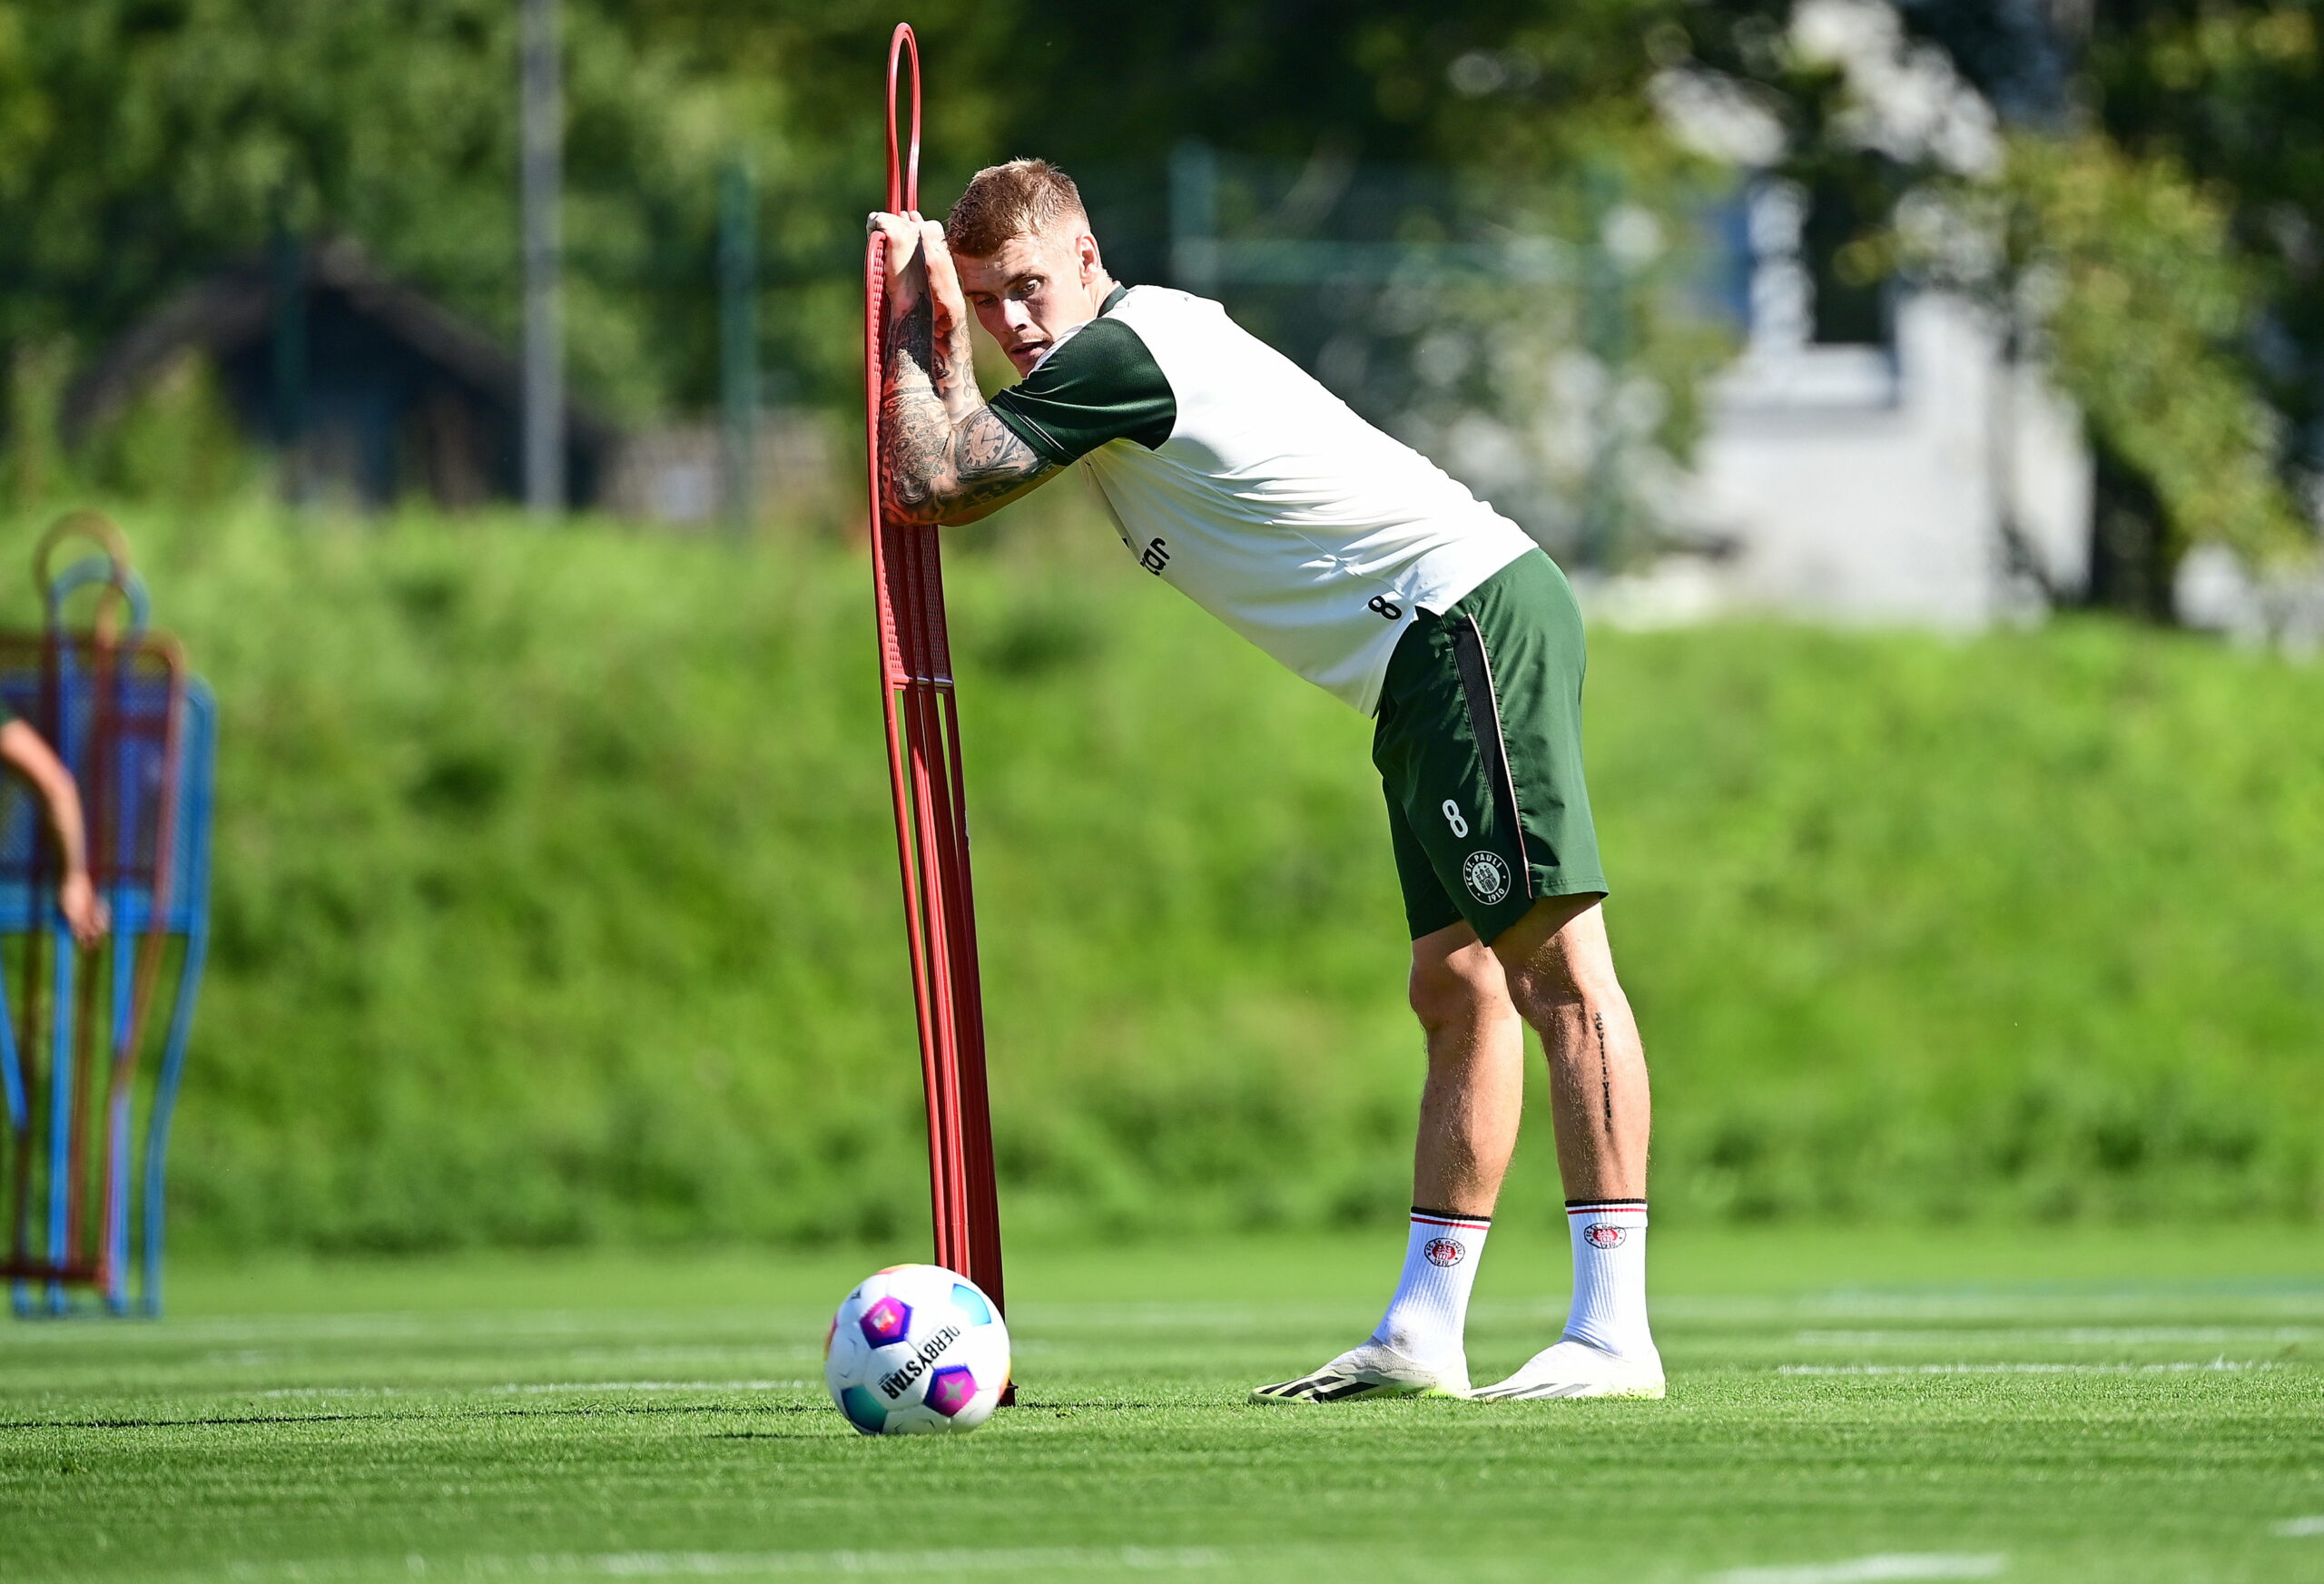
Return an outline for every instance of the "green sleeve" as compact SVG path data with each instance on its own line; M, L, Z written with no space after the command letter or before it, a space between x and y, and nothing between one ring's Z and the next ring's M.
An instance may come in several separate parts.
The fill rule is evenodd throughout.
M1152 450L1167 441L1177 423L1175 394L1143 340L1130 326L1112 318L1098 318L1079 329L1019 384L997 393L988 404L1003 423L1047 462L1063 466L1115 438L1128 438Z

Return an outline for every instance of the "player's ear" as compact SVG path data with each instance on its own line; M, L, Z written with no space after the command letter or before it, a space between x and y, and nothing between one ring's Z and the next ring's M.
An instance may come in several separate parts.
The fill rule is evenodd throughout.
M1103 271L1102 260L1098 242L1093 234L1084 230L1076 239L1076 247L1079 278L1082 284L1087 285L1096 279Z

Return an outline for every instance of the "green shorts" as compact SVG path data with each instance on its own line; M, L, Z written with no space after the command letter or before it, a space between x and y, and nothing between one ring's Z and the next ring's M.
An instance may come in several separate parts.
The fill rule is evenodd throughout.
M1392 837L1411 934L1414 940L1465 920L1488 944L1541 898L1607 892L1584 782L1580 726L1585 651L1581 613L1567 579L1544 553L1523 554L1442 615L1422 612L1397 644L1384 681L1372 754L1385 788Z

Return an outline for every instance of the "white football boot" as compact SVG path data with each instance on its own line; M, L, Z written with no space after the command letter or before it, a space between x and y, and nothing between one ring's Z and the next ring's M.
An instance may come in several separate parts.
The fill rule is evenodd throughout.
M1657 1352L1640 1356L1617 1355L1579 1341L1565 1339L1539 1353L1506 1379L1473 1392L1475 1400L1496 1402L1567 1398L1662 1399L1665 1395L1665 1375Z
M1392 1397L1426 1396L1467 1397L1471 1391L1464 1359L1456 1359L1449 1368L1423 1366L1381 1343L1368 1342L1338 1356L1311 1374L1288 1382L1253 1389L1247 1400L1256 1403L1306 1404Z

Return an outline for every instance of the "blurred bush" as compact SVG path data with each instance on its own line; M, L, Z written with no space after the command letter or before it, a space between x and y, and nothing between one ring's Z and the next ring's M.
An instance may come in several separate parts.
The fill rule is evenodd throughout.
M629 1239L800 1240L883 1233L924 1216L924 1150L862 559L835 547L773 540L751 550L494 519L349 532L249 509L130 523L159 607L220 690L223 726L215 949L172 1164L178 1235L208 1248L409 1249ZM1658 1077L1657 1201L1668 1217L2314 1215L2323 1202L2316 1051L2324 1037L2324 808L2314 670L2156 633L2065 625L1966 641L1738 626L1596 637L1590 702L1595 795L1618 894L1610 915ZM1053 1235L1392 1217L1403 1204L1420 1050L1401 999L1404 946L1364 723L1119 565L1098 532L1060 542L1023 509L964 536L952 565L1000 1136L1012 1225ZM1506 1213L1553 1222L1560 1199L1539 1096Z

